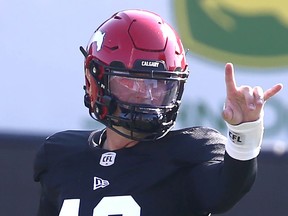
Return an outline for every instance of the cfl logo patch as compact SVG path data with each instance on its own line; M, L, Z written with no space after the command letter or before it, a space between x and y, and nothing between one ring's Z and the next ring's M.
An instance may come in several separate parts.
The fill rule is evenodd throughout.
M229 133L229 137L233 143L240 145L242 144L242 139L240 135L232 132L230 130Z
M102 154L100 161L100 165L105 166L110 166L114 164L116 156L116 153L114 152L109 152Z

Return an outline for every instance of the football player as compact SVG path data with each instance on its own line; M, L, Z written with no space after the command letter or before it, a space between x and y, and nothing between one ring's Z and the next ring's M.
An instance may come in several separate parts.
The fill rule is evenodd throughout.
M96 29L91 38L86 49L80 48L85 58L84 68L85 72L85 104L88 108L90 115L106 127L101 130L85 131L71 130L57 133L49 137L40 149L35 160L35 180L41 183L42 189L38 216L109 216L113 215L132 216L201 216L224 212L234 206L250 189L254 182L257 168L257 157L260 151L263 132L263 108L265 101L281 90L282 85L278 84L264 92L261 87L236 86L232 63L226 63L225 70L227 97L222 115L227 124L228 130L227 137L222 135L215 129L204 127L194 127L178 130L171 130L174 126L184 88L189 72L184 50L180 38L170 25L154 13L142 10L125 10L116 13Z

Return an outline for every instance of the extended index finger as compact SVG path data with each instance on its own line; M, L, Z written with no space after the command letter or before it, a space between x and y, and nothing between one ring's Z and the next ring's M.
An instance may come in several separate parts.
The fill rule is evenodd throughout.
M225 67L225 77L226 89L227 95L231 94L231 93L236 91L236 83L234 73L234 68L232 63L227 63Z

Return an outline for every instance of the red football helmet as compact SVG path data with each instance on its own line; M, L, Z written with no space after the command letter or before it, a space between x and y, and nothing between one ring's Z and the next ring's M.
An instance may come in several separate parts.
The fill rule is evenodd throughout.
M188 77L188 67L186 62L185 53L180 39L176 32L158 15L144 10L124 10L115 14L98 27L92 36L89 42L86 50L80 48L85 57L85 104L88 108L91 116L113 130L122 135L131 139L138 140L154 140L162 137L174 126L180 103L185 83ZM129 134L125 133L120 128L124 128L129 131ZM140 139L137 134L142 134Z

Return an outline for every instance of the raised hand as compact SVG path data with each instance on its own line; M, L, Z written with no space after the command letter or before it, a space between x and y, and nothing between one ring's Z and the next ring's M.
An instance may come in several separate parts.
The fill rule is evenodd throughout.
M233 65L232 63L227 63L225 67L225 72L226 92L227 96L226 97L225 106L222 113L223 119L228 123L233 125L237 125L246 122L250 122L258 120L260 116L262 110L266 101L277 93L283 88L283 84L277 84L272 87L264 92L262 88L258 86L253 88L249 86L243 86L237 87L236 84Z

